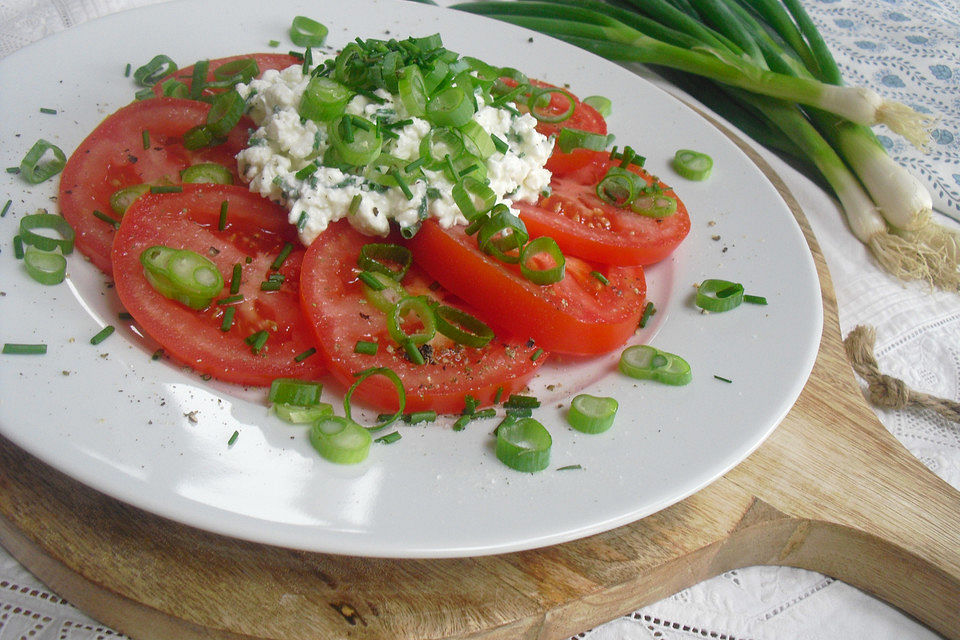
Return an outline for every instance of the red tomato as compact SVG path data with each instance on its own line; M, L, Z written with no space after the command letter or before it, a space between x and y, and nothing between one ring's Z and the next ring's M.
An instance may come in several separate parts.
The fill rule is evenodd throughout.
M516 265L506 265L479 250L475 237L467 236L461 226L444 230L433 219L424 223L419 232L409 243L422 267L443 286L492 318L498 318L518 334L531 337L537 345L549 351L574 354L595 354L607 352L623 344L636 330L643 309L646 288L642 267L597 266L566 255L566 275L560 282L550 285L537 285L524 278ZM606 285L593 275L596 270L609 281Z
M184 185L183 193L145 194L131 205L116 235L112 254L116 289L122 303L143 330L160 343L168 354L199 372L225 381L251 385L268 385L277 377L317 378L324 370L321 360L315 355L297 363L293 358L314 346L312 335L299 310L299 274L304 251L284 209L239 186L209 185ZM142 251L155 244L192 250L213 260L226 281L219 299L228 296L234 265L241 264L243 301L236 304L233 327L223 332L221 326L227 305L212 304L200 312L160 295L147 280L139 260ZM261 291L260 285L272 271L271 264L289 242L294 247L278 271L285 277L279 291ZM270 335L261 351L255 354L245 338L264 329ZM218 230L222 202L228 202L225 230Z
M618 208L601 200L596 194L596 186L613 164L606 152L590 152L590 164L567 176L554 177L551 182L551 195L534 204L519 202L514 204L532 237L546 235L553 237L565 254L575 255L584 259L612 264L651 264L666 258L686 236L690 228L689 214L678 197L676 213L664 218L654 218L637 214L627 208ZM630 166L650 184L656 179L641 168ZM669 195L676 197L675 193L660 183Z
M560 122L554 123L539 120L536 130L546 136L557 136L562 128L571 128L603 135L607 135L607 124L602 115L592 107L582 102L572 93L564 88L566 94L554 92L550 96L550 103L537 111L558 116L569 110L570 102L567 95L574 100L574 110L570 117ZM590 162L593 153L582 149L576 149L569 153L562 153L557 145L545 166L555 175L563 175L575 171ZM557 88L553 85L537 80L529 80L534 87ZM517 104L522 112L529 112L525 99L521 98ZM504 82L510 86L515 86L516 82L505 77Z
M385 314L365 300L358 277L357 259L362 245L383 241L361 235L344 220L331 226L311 244L304 259L301 280L302 308L312 324L320 352L331 373L347 386L355 380L354 374L371 367L389 367L400 377L406 390L406 411L433 409L438 412L459 412L464 408L465 396L469 394L484 404L492 404L498 388L503 387L503 399L523 389L527 381L546 358L530 359L536 348L523 344L526 338L510 344L500 333L482 349L460 346L440 334L429 342L432 352L426 364L414 365L388 334ZM414 264L400 283L409 295L423 295L477 315L441 289ZM381 409L393 411L397 410L397 390L384 376L372 376L358 387L354 396ZM376 355L354 354L354 347L359 340L379 343Z
M215 70L224 64L238 60L251 58L255 60L261 74L268 70L281 70L293 65L302 64L301 60L289 54L273 53L256 53L226 57L209 61L208 72L206 78L207 82L216 81ZM153 90L158 97L163 95L163 83L172 78L183 82L189 89L192 85L192 75L195 65L191 65L178 70L160 79L154 86ZM205 89L202 95L210 95L220 90Z
M76 231L76 245L95 265L108 274L112 271L110 253L115 230L111 224L96 217L92 212L99 211L116 219L118 215L111 209L110 198L118 189L141 184L178 184L180 171L194 164L212 162L226 166L237 180L235 155L246 146L250 121L245 119L233 130L224 144L194 151L187 150L182 143L182 135L191 127L205 123L210 106L198 101L169 98L158 98L133 103L108 116L80 145L68 161L61 176L58 201L62 214ZM144 148L144 131L149 135L149 148Z

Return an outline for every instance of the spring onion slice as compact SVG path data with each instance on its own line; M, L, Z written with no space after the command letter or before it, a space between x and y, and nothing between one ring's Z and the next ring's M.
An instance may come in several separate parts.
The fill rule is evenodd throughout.
M318 76L310 79L304 91L297 111L301 117L320 122L329 122L343 114L346 106L355 94L352 90L332 78L325 76Z
M628 376L639 379L650 379L671 385L678 386L687 385L692 379L690 365L681 357L671 353L665 352L648 345L635 345L623 350L619 362L619 369Z
M677 201L675 197L665 194L660 189L647 189L641 191L633 200L630 204L630 209L637 214L649 217L658 218L665 218L674 214L677 209Z
M183 143L185 148L189 150L195 150L210 146L215 142L215 137L211 131L204 125L197 125L187 130L183 135Z
M66 165L66 156L60 148L45 139L38 139L28 151L22 160L20 166L20 174L29 184L39 184L60 173Z
M141 253L140 259L147 280L160 294L198 310L207 307L224 286L224 280L215 264L207 258L195 252L157 245L148 248Z
M325 415L313 423L309 433L310 441L312 445L324 459L337 464L357 464L367 458L372 441L372 437L369 431L348 418L344 418L333 415Z
M597 151L604 151L614 138L613 134L604 135L592 132L576 129L564 127L560 131L557 137L557 145L561 152L565 153L569 153L576 149L582 148Z
M374 161L381 153L383 139L379 128L367 119L351 114L345 114L333 121L330 125L328 130L332 147L343 161L350 165L361 166L366 165Z
M581 102L593 108L605 118L609 117L612 112L612 102L608 97L597 95L584 97Z
M681 149L676 152L673 162L673 167L678 174L687 179L697 181L702 181L707 179L712 171L713 161L709 155L696 151L685 149Z
M295 45L302 47L318 47L322 46L328 34L328 28L323 24L305 16L299 15L293 18L289 32L291 40Z
M166 55L160 54L151 59L148 63L136 69L133 74L135 80L141 87L151 87L162 78L175 72L178 68L175 62Z
M443 90L430 98L426 105L424 118L434 125L442 127L459 127L464 125L473 118L476 108L470 94L457 85Z
M555 240L547 235L533 239L521 248L519 264L522 275L535 284L542 285L552 284L563 280L565 273L565 258ZM544 263L542 268L533 263ZM545 258L537 258L542 255Z
M436 326L436 331L460 344L474 348L482 348L494 338L494 332L490 327L474 316L460 309L444 305L437 305L434 309L434 314Z
M21 219L19 227L19 234L24 244L32 246L43 251L50 251L59 250L64 254L70 254L73 250L75 238L75 231L65 219L58 215L46 213L37 213L25 216ZM57 233L61 237L55 238L35 232L41 229L49 229Z
M406 108L409 115L416 117L423 117L426 111L426 106L428 95L423 75L419 66L412 64L401 69L397 76L398 84L398 91L401 101Z
M333 415L333 407L328 403L320 403L306 407L294 404L277 403L273 405L272 409L279 418L284 421L293 424L308 424L327 416Z
M744 288L741 284L719 279L707 279L699 284L695 300L696 305L702 309L712 312L725 312L740 306L744 298Z
M490 134L477 122L472 119L459 128L463 139L466 151L472 155L483 160L488 159L496 150L496 146Z
M398 375L391 369L387 367L371 367L355 374L356 379L348 389L344 399L344 407L346 418L351 420L351 400L353 394L360 384L370 377L376 375L384 376L394 385L398 395L398 410L393 414L386 416L385 421L379 421L368 430L375 431L381 429L402 417L405 408L406 392Z
M221 164L209 162L193 165L185 169L180 172L181 181L185 183L209 183L227 185L233 184L233 178L229 170Z
M452 196L457 206L468 221L472 221L481 215L491 210L496 203L496 194L488 184L473 177L466 176L452 187Z
M399 300L407 296L407 292L401 284L388 275L381 273L364 271L359 274L358 278L361 283L363 293L367 301L379 310L385 313L389 313Z
M618 401L611 397L600 397L587 394L580 394L573 398L567 414L567 421L575 429L582 432L592 434L605 432L612 426L618 410Z
M283 404L304 407L319 405L322 391L322 384L318 382L291 378L278 378L272 381L268 395L268 402L272 404Z
M392 339L400 345L405 346L409 343L415 345L425 344L436 335L436 322L433 310L425 296L406 296L398 301L387 315L387 328ZM418 331L408 334L402 326L403 318L411 312L419 319L421 326Z
M212 104L206 120L206 129L215 137L225 137L238 123L244 112L245 102L237 91L228 91L217 95Z
M567 91L561 88L553 87L534 87L531 92L527 102L530 112L538 121L550 123L555 123L562 122L570 118L574 113L576 106L576 99ZM544 101L544 96L551 99L547 101L548 107L552 100L552 94L560 95L567 99L568 104L566 109L559 113L540 109Z
M255 59L251 58L241 58L224 63L213 71L216 80L220 81L224 81L248 83L260 74L260 70Z
M452 158L461 156L465 150L462 137L454 130L446 127L438 127L430 130L421 140L419 148L419 156L426 159L425 168L436 170L443 166L446 157Z
M505 420L496 430L496 455L499 460L514 470L525 472L536 472L545 469L549 464L552 439L549 433L541 423L531 418L521 418L514 420Z
M67 262L65 257L60 252L40 250L34 247L28 247L24 253L23 259L25 269L30 277L41 284L48 285L60 284L65 278Z
M385 243L369 243L362 246L357 261L359 267L367 272L381 273L399 282L404 277L412 262L412 252L407 248L400 245Z
M520 262L520 256L519 251L527 242L529 235L525 225L506 205L498 204L491 211L491 216L478 231L477 240L479 248L486 253L505 263L512 264Z
M110 205L112 210L119 216L123 216L132 202L142 195L150 190L150 184L138 184L122 188L114 192L110 197Z
M597 196L603 201L616 207L627 207L634 199L642 187L642 179L636 174L618 166L609 167L607 172L597 185L596 190Z

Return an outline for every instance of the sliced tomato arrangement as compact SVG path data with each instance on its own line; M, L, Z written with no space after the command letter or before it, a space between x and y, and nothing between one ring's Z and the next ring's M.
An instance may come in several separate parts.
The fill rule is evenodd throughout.
M331 373L347 386L352 384L357 373L372 367L388 367L398 375L405 387L407 412L430 409L440 412L461 412L468 394L483 404L491 404L499 389L504 398L523 389L528 380L546 358L531 358L537 347L527 344L526 336L510 339L496 326L496 337L483 348L466 347L438 334L430 343L425 364L413 364L388 334L386 314L366 301L358 275L357 259L362 246L375 240L356 231L345 220L332 225L311 244L304 257L301 279L302 308L315 333L318 349ZM400 282L409 295L425 295L438 302L459 308L479 318L477 313L440 288L415 263ZM382 376L371 376L358 387L353 396L376 406L392 410L397 410L397 392L392 383ZM378 343L377 352L372 355L354 353L358 341Z
M520 202L514 203L531 237L545 235L553 238L564 253L578 256L584 259L623 265L648 265L665 259L689 233L690 221L687 209L672 190L658 182L665 190L665 194L677 199L677 210L667 217L657 218L640 215L627 208L619 208L600 199L596 193L596 186L610 167L617 164L607 152L584 152L590 155L588 164L576 171L564 176L555 176L551 182L551 195L542 198L535 204ZM657 179L641 168L631 164L630 170L643 177L649 185Z
M63 215L76 232L76 246L99 268L109 275L112 270L110 253L116 226L95 215L95 210L116 220L120 217L111 207L111 196L120 189L141 184L167 185L180 183L180 171L195 164L213 162L227 167L237 181L235 155L246 146L250 121L244 118L221 145L188 151L183 145L182 136L190 128L205 123L210 106L202 102L172 98L157 98L133 103L108 116L79 146L69 159L61 176L58 201Z
M143 330L161 344L168 355L198 371L228 382L252 385L269 385L277 377L315 378L325 372L321 360L313 355L297 362L296 357L314 347L313 336L300 312L299 276L304 251L284 209L237 185L184 185L182 193L145 194L131 204L116 235L112 253L116 290L122 303ZM242 301L230 303L236 307L233 325L226 331L222 330L223 317L228 305L214 303L199 312L161 295L146 279L139 257L144 250L156 245L192 250L214 261L226 282L220 300L229 296L234 265L240 265ZM274 272L284 276L278 291L261 291L261 284ZM245 339L262 330L269 335L262 348L256 351ZM271 266L287 245L293 248L277 270ZM227 213L224 228L219 230L220 214L224 202Z
M252 53L215 59L208 61L208 67L206 79L208 83L218 80L216 72L223 65L241 60L251 59L255 61L260 74L268 70L281 70L293 65L298 64L302 61L293 55L278 53ZM174 72L160 79L154 86L153 90L158 97L163 95L163 83L170 79L175 79L185 84L189 90L192 86L192 77L196 65L190 65ZM223 89L213 89L205 88L201 95L211 95Z
M604 353L622 345L635 331L643 311L646 289L643 268L639 266L613 266L588 263L571 255L566 257L566 276L558 282L548 285L534 284L522 275L517 266L502 263L478 249L476 238L466 235L462 227L443 229L434 219L425 222L409 244L422 267L442 285L488 316L507 322L513 331L533 339L537 345L549 351L586 355Z

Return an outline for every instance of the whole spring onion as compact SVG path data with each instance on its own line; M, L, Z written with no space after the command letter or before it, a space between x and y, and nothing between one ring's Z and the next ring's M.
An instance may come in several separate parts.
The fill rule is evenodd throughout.
M932 222L930 194L917 179L891 159L867 127L882 122L920 148L927 144L935 118L886 100L868 89L844 85L837 66L818 31L797 0L624 0L615 4L598 0L550 0L523 2L480 1L454 5L459 9L488 15L552 35L613 60L655 64L678 72L669 77L762 143L811 162L836 194L853 234L867 246L882 267L902 280L924 280L944 289L956 290L960 284L960 235Z

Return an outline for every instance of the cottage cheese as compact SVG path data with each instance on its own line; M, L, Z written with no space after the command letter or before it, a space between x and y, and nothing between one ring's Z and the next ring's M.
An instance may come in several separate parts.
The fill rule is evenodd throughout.
M298 111L300 100L309 80L298 65L281 71L269 70L261 78L236 88L247 101L249 115L259 127L250 137L250 146L237 156L240 174L248 183L251 190L284 205L289 211L289 222L297 224L302 242L309 244L331 223L346 217L355 228L368 235L385 236L390 232L391 220L401 228L415 228L420 221L429 217L436 218L445 227L467 223L452 198L453 183L441 172L424 170L424 177L408 184L413 197L408 198L399 187L384 188L356 175L347 174L336 168L322 167L308 177L298 178L297 172L322 157L329 145L326 127L300 117ZM480 106L473 119L487 131L510 145L505 153L496 152L486 161L487 177L498 202L508 205L517 200L534 202L549 185L551 174L544 166L553 149L553 140L537 133L535 118L483 104L481 99ZM401 101L381 89L377 94L382 104L357 95L347 106L346 111L372 120L379 116L389 123L410 119L411 123L394 130L398 137L384 140L382 152L407 161L415 161L419 156L420 141L432 130L427 120L409 117ZM359 194L359 205L353 213L349 213L351 205Z

